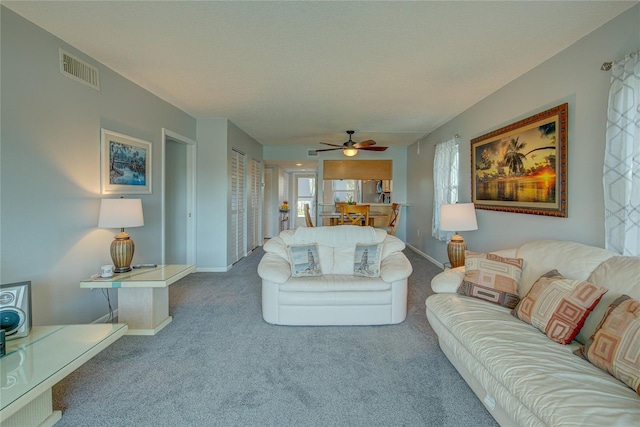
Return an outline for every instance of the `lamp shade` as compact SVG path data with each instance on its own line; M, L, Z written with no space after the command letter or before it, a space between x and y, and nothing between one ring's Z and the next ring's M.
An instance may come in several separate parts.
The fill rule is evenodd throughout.
M143 226L144 224L143 213L141 199L129 199L119 198L117 199L102 199L99 216L98 226L102 228L125 228Z
M356 155L358 151L357 148L352 147L348 147L348 148L343 149L343 154L348 157L351 157Z
M456 204L447 204L441 206L440 217L440 229L446 231L469 231L478 229L475 211L474 203L458 203Z

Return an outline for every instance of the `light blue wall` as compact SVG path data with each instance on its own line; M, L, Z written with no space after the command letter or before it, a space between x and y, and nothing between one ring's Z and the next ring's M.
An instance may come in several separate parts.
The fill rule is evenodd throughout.
M161 262L161 163L162 128L167 128L193 139L196 135L196 120L105 67L48 33L1 6L1 66L0 229L0 282L32 281L33 324L88 323L107 313L107 304L102 292L79 288L79 281L99 271L99 265L110 262L109 247L116 230L97 229L100 195L100 129L105 128L152 142L152 159L153 195L129 196L142 199L145 225L128 230L136 244L134 263ZM59 71L59 51L60 47L99 68L101 89L97 91L64 76ZM116 302L116 292L112 290L112 305Z
M446 242L439 242L431 237L433 186L433 163L435 144L449 139L456 134L461 135L460 156L460 202L471 201L470 140L534 114L565 102L569 103L568 154L568 218L560 218L482 210L476 210L479 230L462 233L470 250L487 251L517 246L531 240L548 238L574 241L600 247L604 247L604 210L602 176L605 141L605 131L610 73L601 71L600 67L603 62L616 59L640 47L640 6L637 5L475 105L409 148L408 159L408 197L412 205L407 214L407 242L440 262L447 261Z
M231 268L230 241L230 197L231 189L229 161L232 149L235 148L246 155L248 161L251 157L262 161L262 147L251 137L226 118L215 118L213 119L198 119L197 124L198 155L197 160L197 264L198 271L211 271L215 272L226 271Z
M197 124L197 138L198 142L196 206L197 212L197 266L200 271L227 271L227 208L228 204L227 195L227 119L218 118L216 119L198 119Z

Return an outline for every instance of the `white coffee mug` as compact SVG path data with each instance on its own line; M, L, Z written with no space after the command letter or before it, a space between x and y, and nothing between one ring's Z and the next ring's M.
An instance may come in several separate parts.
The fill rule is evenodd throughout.
M113 272L114 266L112 265L104 265L102 266L101 267L101 277L105 277L104 278L113 276Z

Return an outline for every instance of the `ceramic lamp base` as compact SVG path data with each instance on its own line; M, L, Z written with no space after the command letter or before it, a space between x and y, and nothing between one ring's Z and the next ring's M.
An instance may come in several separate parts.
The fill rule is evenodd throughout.
M451 266L451 268L455 268L460 266L464 266L465 262L465 251L467 248L466 244L463 239L460 235L456 233L451 239L448 245L447 250L448 255Z
M130 267L134 253L135 246L133 241L127 233L122 232L115 236L115 240L111 243L110 251L113 263L115 267L113 272L118 273L131 271L131 267Z

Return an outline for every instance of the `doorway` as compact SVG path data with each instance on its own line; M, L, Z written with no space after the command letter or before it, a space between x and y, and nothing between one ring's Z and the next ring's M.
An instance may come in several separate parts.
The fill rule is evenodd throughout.
M304 205L309 203L310 209L310 215L314 224L317 224L316 213L316 208L317 182L316 174L302 174L294 173L294 183L295 187L293 192L296 196L295 205L295 211L290 212L290 216L294 223L292 228L297 228L306 225L304 211Z
M163 128L163 135L162 156L163 160L162 169L162 264L195 264L195 187L196 141Z

